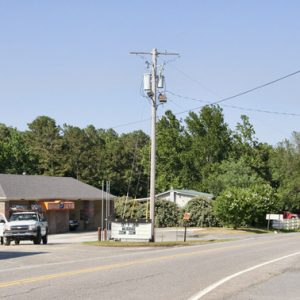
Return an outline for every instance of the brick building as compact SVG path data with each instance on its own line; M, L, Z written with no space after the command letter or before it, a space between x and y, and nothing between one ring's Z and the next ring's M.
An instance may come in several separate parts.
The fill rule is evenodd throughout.
M105 223L104 219L109 215L113 213L113 204L114 196L101 190L70 177L56 177L32 175L22 175L0 174L0 213L3 213L8 219L13 211L37 209L41 210L48 221L50 233L69 232L69 220L79 220L79 230L91 230L103 225Z

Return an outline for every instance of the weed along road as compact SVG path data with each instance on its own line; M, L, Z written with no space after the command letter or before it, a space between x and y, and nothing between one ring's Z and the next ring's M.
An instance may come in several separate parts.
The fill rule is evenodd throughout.
M291 233L289 234L272 234L248 235L242 239L211 244L188 246L189 247L153 248L142 247L138 248L110 248L84 245L79 242L77 237L74 242L65 243L59 242L54 236L50 236L48 245L34 245L30 243L0 247L0 299L7 299L188 299L299 299L298 279L300 275L300 233ZM84 239L84 234L80 236Z

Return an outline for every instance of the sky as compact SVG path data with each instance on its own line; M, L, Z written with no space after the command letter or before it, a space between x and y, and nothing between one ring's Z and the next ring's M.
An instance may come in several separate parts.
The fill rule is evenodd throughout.
M129 51L150 51L155 48L162 52L167 51L180 53L180 58L159 56L159 63L163 64L167 90L168 102L158 107L158 116L170 109L180 119L184 120L189 110L197 112L204 103L196 100L213 102L252 88L299 70L300 36L299 1L285 0L220 1L209 0L155 1L133 0L128 1L58 0L45 1L35 0L0 0L0 122L23 131L38 116L45 115L54 119L58 125L67 124L83 128L90 124L103 129L113 128L120 134L140 129L150 135L150 124L151 106L148 99L142 96L141 89L143 75L147 70L145 61L151 57L130 56ZM257 140L274 145L291 136L293 131L300 131L300 74L291 77L248 94L221 103L226 123L234 129L242 114L248 115L255 129Z

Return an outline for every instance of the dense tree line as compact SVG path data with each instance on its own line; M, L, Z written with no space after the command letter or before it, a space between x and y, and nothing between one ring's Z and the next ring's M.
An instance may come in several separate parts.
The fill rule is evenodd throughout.
M224 120L222 109L218 106L204 106L199 112L190 112L184 120L178 119L171 111L167 111L157 123L157 191L161 192L172 187L192 189L215 194L216 200L215 211L219 218L224 219L223 223L231 223L236 226L233 221L224 217L222 210L236 212L229 205L241 201L248 207L256 207L261 217L267 211L293 210L300 213L300 133L293 132L292 138L273 146L259 142L255 137L255 131L247 116L241 115L241 121L231 130ZM21 131L0 123L0 172L4 173L49 175L54 176L71 176L101 189L101 181L111 180L111 193L118 196L129 195L133 197L147 197L149 188L150 137L140 130L120 135L113 130L96 129L93 125L82 128L65 124L61 126L56 124L55 120L46 116L40 116L28 124L28 131ZM246 220L242 219L241 224L259 224L262 217L254 218ZM260 196L262 203L254 203Z
M118 195L130 194L139 197L147 194L148 182L148 177L145 173L142 164L142 148L149 143L149 138L143 131L136 131L131 133L119 135L112 129L107 130L97 129L91 125L83 129L65 124L62 128L56 124L55 120L45 116L40 116L32 122L28 124L28 130L24 132L8 127L3 124L0 125L0 173L6 173L21 174L23 173L30 174L56 176L70 176L100 188L102 184L102 180L106 181L111 180L111 193Z

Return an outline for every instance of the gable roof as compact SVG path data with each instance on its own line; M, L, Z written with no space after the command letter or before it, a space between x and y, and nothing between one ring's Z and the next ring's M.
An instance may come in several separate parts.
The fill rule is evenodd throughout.
M0 174L0 201L19 200L91 200L112 199L114 196L92 186L70 177L57 177L34 175L22 175Z
M172 189L158 194L157 193L156 197L162 196L169 193L173 192L177 194L191 196L197 197L198 196L202 196L211 199L215 196L212 194L200 192L194 190L180 189Z
M158 197L163 196L171 193L172 192L176 193L177 194L190 196L197 197L199 196L208 198L209 199L213 199L214 197L214 195L212 194L200 192L193 190L181 189L183 190L177 189L171 189L166 191L155 195L155 198L160 198ZM135 200L140 202L147 201L151 198L149 197L145 197L147 198L143 198L135 199Z

